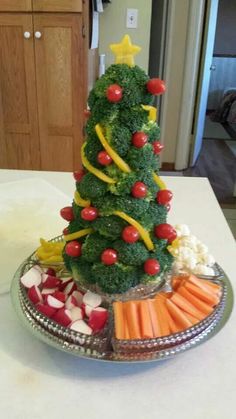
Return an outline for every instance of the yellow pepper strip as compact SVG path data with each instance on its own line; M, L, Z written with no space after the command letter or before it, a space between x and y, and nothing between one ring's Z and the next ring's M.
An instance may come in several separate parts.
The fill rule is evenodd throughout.
M36 250L36 254L39 259L46 262L47 261L62 261L62 252L65 242L49 242L43 239L40 239L41 246Z
M90 164L85 155L84 151L85 145L86 147L86 142L82 145L81 150L81 157L83 166L90 172L103 181L107 183L113 184L117 182L116 181L99 170Z
M74 194L74 200L76 204L82 207L89 207L91 205L91 201L90 200L86 200L82 199L82 198L77 190L76 190Z
M126 221L130 224L134 226L138 231L148 250L150 250L150 251L154 249L154 245L147 230L144 229L141 224L139 224L136 220L129 216L125 213L120 211L114 211L113 214L118 216Z
M95 127L96 132L99 139L104 148L113 160L115 164L119 167L120 170L126 173L130 173L131 171L130 167L129 166L113 149L109 144L105 138L102 131L101 127L98 123Z
M154 172L153 173L153 178L155 182L159 187L161 190L166 189L166 185L165 184L159 176Z
M143 109L149 112L149 118L148 116L149 121L155 121L156 123L157 117L157 108L154 107L149 105L141 105Z
M59 255L53 255L49 257L48 258L43 260L45 263L56 262L63 262L63 257Z
M64 234L64 239L66 242L69 241L74 240L89 234L94 232L92 228L86 228L88 229L83 229L74 233L69 234L65 235Z

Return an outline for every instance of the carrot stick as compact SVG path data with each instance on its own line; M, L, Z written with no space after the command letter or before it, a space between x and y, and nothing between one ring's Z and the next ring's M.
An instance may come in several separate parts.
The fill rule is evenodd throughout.
M213 292L218 295L221 291L221 286L208 280L203 279L199 278L197 279L205 285L205 287L207 287L209 291Z
M199 320L193 316L186 312L184 312L185 315L189 320L192 324L196 324L199 323Z
M205 317L205 314L200 311L194 306L184 297L177 292L178 293L173 294L171 301L176 305L182 310L192 315L198 319L201 320Z
M166 336L170 334L171 332L167 317L165 315L165 311L163 308L163 306L166 300L163 300L163 298L159 296L155 298L155 301L156 309L160 325L161 331L161 336Z
M196 297L187 290L186 287L182 286L183 287L179 287L177 294L179 294L183 297L197 309L199 310L207 316L208 315L212 313L213 309L212 307L207 304Z
M203 282L198 279L200 278L198 278L194 275L190 275L188 279L188 283L189 282L198 287L203 291L204 291L211 294L211 293L215 294L214 293L211 289L209 292L209 287L208 287L206 282Z
M123 303L125 315L126 317L128 327L130 339L141 339L141 334L139 317L138 308L138 303L135 301L128 301L124 303Z
M152 338L154 337L153 333L151 315L150 317L149 309L149 305L147 300L141 300L139 304L139 314L140 318L141 334L142 338Z
M192 326L192 324L181 309L177 306L170 300L166 300L166 305L169 312L175 321L184 329L186 329Z
M176 323L173 319L168 310L165 302L161 302L160 305L162 313L166 320L168 325L168 334L172 333L176 333L181 329ZM166 332L165 330L164 332Z
M204 290L193 284L187 281L184 286L188 291L201 300L205 302L211 306L214 306L218 304L219 300L219 299L215 294L211 293L210 293L204 289Z
M125 334L124 325L125 327L125 322L123 310L123 304L120 302L114 302L113 305L114 314L115 326L115 335L117 339L124 339Z
M155 300L149 299L147 300L148 304L149 313L151 320L153 335L153 337L157 337L161 336L161 329L157 313L155 304Z
M126 315L126 313L124 313L124 339L128 340L129 338L130 340L130 336L128 326Z

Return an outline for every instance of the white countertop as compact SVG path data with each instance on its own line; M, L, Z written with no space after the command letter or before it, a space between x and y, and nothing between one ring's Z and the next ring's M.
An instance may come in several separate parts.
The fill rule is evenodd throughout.
M21 326L11 305L9 294L0 295L0 417L6 419L59 419L63 418L108 419L152 419L156 418L165 419L212 419L235 418L234 404L236 367L236 356L235 309L227 324L215 337L203 344L173 359L167 361L141 364L116 364L85 360L58 351L38 341ZM211 252L228 275L234 286L236 269L236 249L235 242L207 179L202 178L164 177L168 187L175 193L169 220L171 224L182 223L188 224L195 235L209 246ZM0 170L0 184L25 179L40 178L45 180L68 196L73 197L74 185L72 175L67 173ZM9 257L9 271L15 254L11 246ZM0 247L6 251L7 241L1 240L0 230ZM65 206L69 200L65 195ZM25 202L26 211L29 203Z

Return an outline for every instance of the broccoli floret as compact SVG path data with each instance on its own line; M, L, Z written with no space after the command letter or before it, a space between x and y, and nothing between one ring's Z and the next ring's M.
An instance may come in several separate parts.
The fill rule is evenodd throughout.
M159 205L155 202L150 202L149 206L146 212L142 215L141 220L141 224L148 230L149 230L155 225L157 225L166 222L167 214L167 210L165 206L161 205Z
M130 266L126 266L120 263L117 263L113 265L107 266L101 263L98 263L93 265L92 271L93 275L96 279L96 283L98 284L102 291L110 294L115 293L122 293L126 291L131 287L136 284L138 273L136 267Z
M94 229L99 232L100 235L104 236L113 240L114 240L121 236L122 231L127 224L125 221L116 216L104 216L102 217L98 217L92 224L93 229Z
M70 272L71 270L74 279L79 281L80 284L81 282L88 283L95 283L95 279L93 275L92 268L92 264L84 260L83 257L81 257L76 260L78 261L72 260L71 261L71 267Z
M170 270L174 259L167 249L161 249L156 247L156 250L153 251L153 255L158 261L160 265L160 273L162 273Z
M107 184L95 176L91 173L88 173L84 175L80 181L76 183L76 188L79 193L83 199L93 199L98 197L102 197L107 191Z
M149 256L149 253L144 244L140 241L130 244L125 242L121 240L116 240L113 245L113 248L117 250L118 254L118 259L121 263L129 265L136 266L142 265Z
M153 149L151 144L146 144L143 148L130 147L126 160L130 167L135 170L139 169L147 169L158 170L158 163L159 161L156 156L153 152Z
M108 174L112 177L117 179L117 181L115 184L111 184L107 187L110 191L110 192L116 195L126 195L130 194L131 189L133 185L137 179L135 172L132 172L127 174L123 172L119 171L116 176L112 176L112 174Z
M96 262L100 261L100 257L102 252L107 248L111 247L111 242L106 238L98 233L94 233L87 236L86 237L85 241L82 246L82 253L83 259L89 262Z
M148 112L144 110L141 106L136 106L129 109L121 110L119 116L120 124L123 125L133 133L137 131L140 131L143 125L144 124L148 122Z
M152 143L155 141L160 139L160 129L156 122L152 121L147 122L149 123L143 125L142 130L144 132L148 135L148 140L151 144Z
M69 233L72 233L81 229L87 228L91 227L91 222L89 221L84 220L81 216L81 212L83 209L83 207L79 206L73 202L72 206L75 218L74 220L70 222L68 227Z
M105 135L107 140L110 144L113 149L122 157L126 155L128 151L131 144L131 140L132 136L131 133L126 127L118 125L119 124L113 125L107 124L104 126L105 130Z
M101 216L106 215L112 215L114 211L122 211L135 219L141 218L147 210L149 206L149 202L144 199L137 199L130 196L123 197L121 196L117 197L113 195L106 194L104 197L95 199L93 203L95 207L99 208L99 212Z
M147 186L148 190L148 194L151 198L155 198L157 193L159 189L158 185L155 182L153 178L153 171L151 170L141 170L136 172L136 180L140 180L141 181Z
M98 153L104 149L99 140L97 137L96 133L94 132L95 133L88 138L86 146L84 150L85 155L90 163L94 166L100 169L103 169L103 166L99 164L97 159Z

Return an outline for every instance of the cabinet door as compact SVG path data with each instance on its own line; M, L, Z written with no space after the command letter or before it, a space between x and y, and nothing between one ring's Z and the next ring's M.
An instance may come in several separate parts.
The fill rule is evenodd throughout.
M22 12L31 11L32 9L32 0L0 0L0 11L9 12L14 12L12 11L18 12Z
M82 12L82 0L33 0L33 9L34 11L47 12Z
M36 87L34 57L33 24L31 15L23 14L10 14L0 13L0 167L12 169L40 169L40 160L38 130L36 95Z
M34 14L36 69L38 102L41 160L42 170L71 171L81 166L80 149L83 139L83 111L86 105L87 89L87 36L83 38L82 29L82 14L51 14Z

